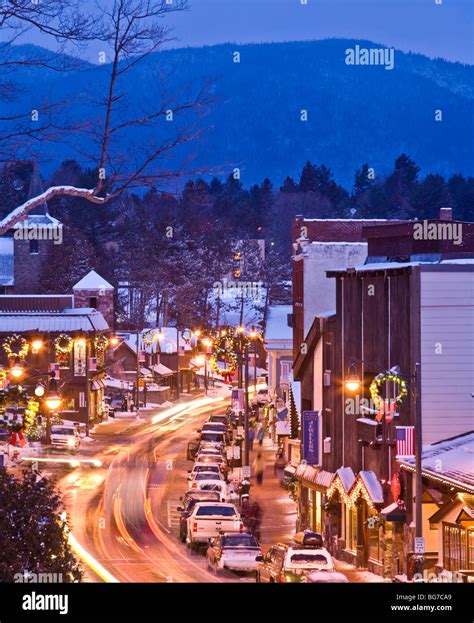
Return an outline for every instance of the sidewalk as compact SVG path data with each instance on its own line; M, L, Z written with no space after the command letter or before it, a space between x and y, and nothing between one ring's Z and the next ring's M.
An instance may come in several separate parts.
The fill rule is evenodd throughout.
M252 466L260 450L265 462L263 482L261 486L257 485L253 466L251 479L252 485L250 496L250 503L256 500L262 508L263 516L261 527L261 543L265 552L270 545L280 542L289 542L295 533L296 523L296 506L289 496L287 491L281 487L274 473L274 464L277 447L267 436L263 441L262 448L255 440L254 449L250 453L250 462Z
M281 542L287 543L291 541L296 531L296 505L289 496L287 491L281 487L274 473L274 464L277 445L272 442L270 438L266 437L260 449L258 442L254 442L254 449L250 454L250 460L251 466L260 450L265 462L264 478L261 486L256 485L255 472L252 466L250 503L257 500L263 510L263 519L261 529L261 542L264 553L271 545ZM370 572L365 569L359 569L343 561L335 559L336 570L344 574L351 583L386 583L391 581Z

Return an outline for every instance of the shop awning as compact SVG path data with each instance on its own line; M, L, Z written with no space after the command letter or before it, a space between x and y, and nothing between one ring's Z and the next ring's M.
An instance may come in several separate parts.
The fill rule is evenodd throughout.
M334 474L320 468L304 464L301 464L297 466L295 474L297 479L307 484L312 485L316 488L324 492L333 480Z
M106 383L104 380L100 379L96 379L91 381L91 390L93 391L97 391L106 387Z

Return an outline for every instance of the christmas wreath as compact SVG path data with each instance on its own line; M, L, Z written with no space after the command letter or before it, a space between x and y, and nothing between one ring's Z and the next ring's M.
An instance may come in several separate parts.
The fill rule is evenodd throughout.
M3 344L3 348L6 353L8 358L18 358L23 359L27 356L29 349L29 345L26 339L21 336L15 334L5 339Z
M149 330L143 334L143 341L147 346L151 346L154 340L154 335L153 331Z
M94 339L94 347L96 351L102 353L107 349L108 345L108 341L107 337L101 334L97 335Z
M54 341L54 346L57 353L64 355L71 353L73 346L73 341L72 337L68 335L63 333L56 337Z
M393 401L396 403L401 403L406 398L408 391L406 381L398 375L392 372L389 371L379 374L374 378L369 388L372 400L375 405L379 410L384 408L385 401L380 394L380 388L382 384L388 381L394 382L398 387L398 394Z
M221 376L227 381L230 381L237 367L237 357L236 352L240 346L238 340L248 338L242 337L244 338L237 337L233 331L229 329L215 338L213 352L210 359L210 366L212 371ZM224 369L219 368L218 362L221 361L226 365Z

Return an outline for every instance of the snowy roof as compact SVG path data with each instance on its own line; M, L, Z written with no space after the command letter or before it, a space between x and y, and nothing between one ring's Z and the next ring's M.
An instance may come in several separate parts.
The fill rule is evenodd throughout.
M73 290L79 289L88 290L112 290L115 288L103 278L96 272L96 271L92 270L86 275L78 282L73 286Z
M351 487L355 480L355 476L353 471L351 467L342 467L337 470L336 475L338 475L343 485L346 492L347 493Z
M351 270L355 270L357 272L361 272L387 270L396 270L409 267L428 266L453 265L474 265L474 258L460 258L456 259L449 259L435 262L431 261L423 262L419 261L403 262L375 262L353 267ZM325 272L328 273L347 273L348 267L341 268L331 269Z
M157 364L155 364L151 366L151 370L157 374L161 376L169 376L174 374L173 370L169 369L168 367L161 363Z
M108 330L109 326L101 313L95 310L88 308L82 309L68 309L58 312L0 312L0 331L3 333L17 333L35 331L52 332L54 333L79 331L92 332Z
M304 480L318 486L325 488L329 487L334 477L334 473L324 470L319 467L314 467L305 463L300 463L296 469L295 476L299 479Z
M277 306L269 306L268 311L265 333L265 342L274 341L283 342L281 341L286 341L290 342L290 349L292 342L292 329L288 325L288 315L292 313L292 305L279 305Z
M0 240L0 286L10 286L14 285L14 242L12 237L2 237Z
M21 229L31 227L39 226L43 225L49 228L57 228L62 227L62 223L57 219L53 217L48 213L46 214L29 214L24 220L20 221L13 226L13 229Z
M330 310L318 313L317 317L320 318L329 318L335 316L336 316L336 310L334 309L335 310Z
M431 476L438 480L440 478L450 483L471 493L474 493L474 431L454 438L441 441L431 445L424 449L422 453L422 471L428 478ZM415 463L414 459L403 459L400 464L414 470Z
M139 339L139 349L149 353L155 353L159 352L166 353L176 353L176 327L162 327L161 329L155 328L148 328L140 332ZM136 348L137 338L136 333L130 333L125 337L124 342L134 352L136 352ZM180 351L184 348L185 352L191 350L192 345L185 340L180 333L179 341ZM146 344L143 338L145 334L150 333L156 336L161 332L163 336L161 339L155 338L151 344Z
M355 482L360 479L363 483L367 492L374 504L380 504L384 502L383 496L383 492L381 484L378 479L376 475L373 471L360 471L355 481ZM354 484L350 487L353 488Z

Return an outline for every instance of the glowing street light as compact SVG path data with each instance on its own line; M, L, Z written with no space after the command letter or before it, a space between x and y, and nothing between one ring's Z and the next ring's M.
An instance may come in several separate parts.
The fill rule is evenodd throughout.
M117 336L113 336L109 338L109 342L111 346L115 346L118 345L119 341L119 338Z
M40 339L34 339L32 343L32 350L34 354L37 354L42 347L43 345L43 341Z
M17 363L12 366L10 370L10 373L13 378L18 379L22 377L24 373L24 369L21 365Z
M48 392L46 397L45 399L45 403L49 410L53 412L57 410L60 406L62 402L61 396L54 390Z

